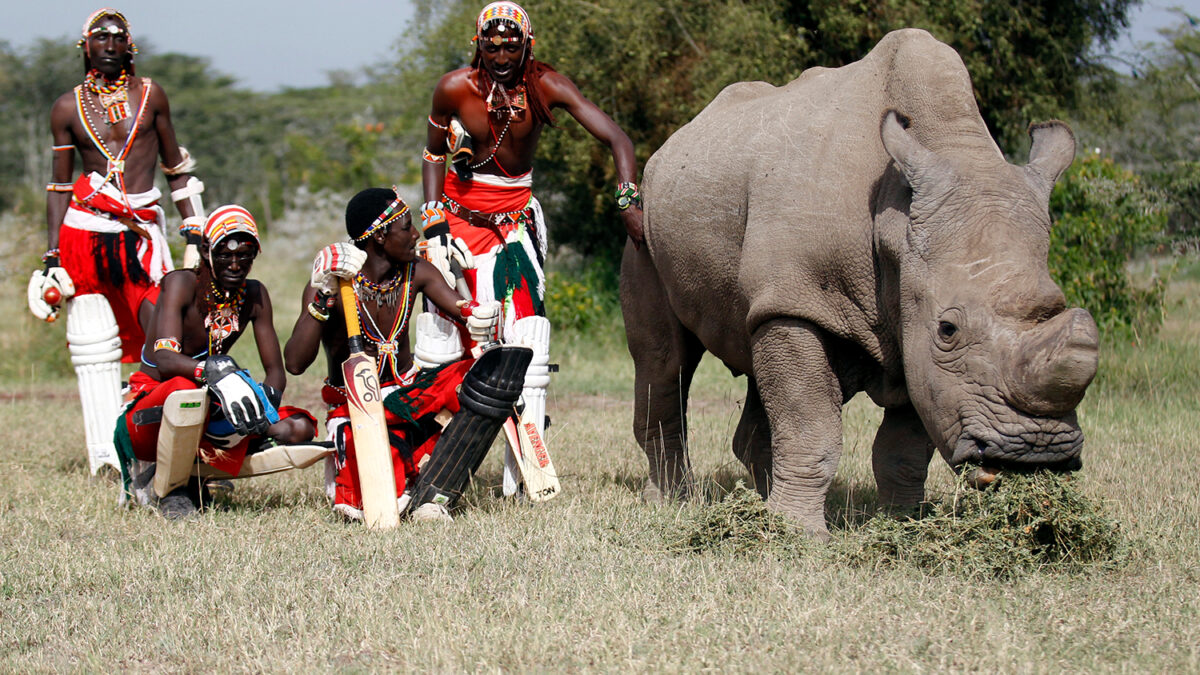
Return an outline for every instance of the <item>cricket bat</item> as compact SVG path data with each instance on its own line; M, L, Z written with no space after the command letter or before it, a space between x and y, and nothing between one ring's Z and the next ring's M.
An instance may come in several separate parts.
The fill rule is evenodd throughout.
M505 422L504 427L507 439L515 453L527 496L531 501L542 502L551 499L561 491L561 486L551 459L535 424L521 420L515 411Z
M391 529L399 524L399 516L393 468L375 359L365 352L352 280L340 279L339 283L350 353L342 367L344 385L347 391L350 415L365 522L368 529Z

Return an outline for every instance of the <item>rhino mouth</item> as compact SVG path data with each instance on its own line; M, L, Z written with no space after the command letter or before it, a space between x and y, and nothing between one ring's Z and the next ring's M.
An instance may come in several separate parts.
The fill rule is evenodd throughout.
M1084 441L1082 432L1072 420L1041 420L1040 429L1006 434L991 428L967 428L960 436L954 447L949 464L956 469L960 469L970 462L992 470L1029 470L1046 469L1060 471L1076 471L1083 465L1080 456Z

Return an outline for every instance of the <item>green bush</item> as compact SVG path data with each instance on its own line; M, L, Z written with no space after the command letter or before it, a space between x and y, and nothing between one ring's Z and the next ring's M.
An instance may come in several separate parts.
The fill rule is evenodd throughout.
M1166 222L1165 210L1159 195L1142 184L1138 176L1113 162L1111 158L1089 154L1078 159L1057 184L1050 199L1051 218L1055 221L1051 234L1049 261L1051 274L1067 296L1070 305L1083 307L1090 311L1104 334L1127 333L1142 335L1153 332L1162 323L1165 282L1159 278L1150 279L1148 285L1134 284L1127 265L1136 253L1146 250L1163 232Z
M573 331L582 331L609 326L619 310L619 298L613 269L594 259L590 264L582 266L558 266L551 264L547 274L545 304L548 317L556 330Z

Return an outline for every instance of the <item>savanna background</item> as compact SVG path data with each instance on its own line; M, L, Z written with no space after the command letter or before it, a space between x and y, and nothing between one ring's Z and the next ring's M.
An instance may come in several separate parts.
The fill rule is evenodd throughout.
M46 114L53 99L80 80L79 56L69 41L44 41L21 50L0 44L0 306L9 318L0 329L0 403L7 416L0 442L0 671L606 670L1193 671L1200 669L1200 504L1192 479L1200 424L1200 162L1200 36L1196 12L1181 10L1161 41L1130 54L1112 53L1136 1L1029 2L1005 0L659 2L546 0L526 3L538 32L537 55L565 72L634 138L640 163L730 81L759 79L781 84L811 65L836 66L859 58L889 29L924 27L963 54L988 128L1013 161L1024 162L1028 122L1054 117L1070 121L1079 139L1078 159L1053 193L1050 267L1071 301L1092 311L1104 336L1099 374L1078 412L1088 440L1076 485L1102 508L1126 547L1116 564L1070 570L1033 568L996 576L955 561L932 569L893 559L835 556L864 542L861 528L876 506L868 453L880 412L860 396L846 407L845 453L827 505L835 542L829 547L747 547L680 553L677 534L715 509L745 475L728 450L745 384L708 359L693 385L689 446L704 495L690 504L647 505L639 500L646 464L630 433L632 375L615 292L622 233L612 205L612 159L567 115L544 135L534 175L552 230L548 309L554 325L550 445L565 488L561 496L536 508L500 499L498 453L486 460L455 524L373 533L337 520L324 500L319 469L245 481L195 523L168 523L147 510L119 510L114 483L88 477L74 379L66 354L63 323L41 325L25 310L24 285L43 248L43 187L50 172ZM340 234L344 200L363 187L398 183L415 204L429 93L439 74L467 62L476 2L423 3L387 61L317 89L251 92L198 57L170 52L141 37L138 68L167 88L178 135L200 162L208 205L241 201L257 215L267 234L254 274L271 288L280 338L289 335L312 254ZM319 373L291 379L288 398L317 412ZM928 487L932 498L955 495L954 476L935 458ZM240 344L234 354L255 369L252 345Z

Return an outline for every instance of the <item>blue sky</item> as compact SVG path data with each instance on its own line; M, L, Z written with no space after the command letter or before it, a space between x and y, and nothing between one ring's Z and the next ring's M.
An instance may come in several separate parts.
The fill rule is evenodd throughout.
M330 2L311 0L183 0L106 0L128 18L135 39L153 43L156 52L172 51L208 57L217 70L235 76L241 85L268 92L285 86L306 87L327 84L327 71L356 69L386 60L415 11L408 0L346 0ZM0 39L20 48L40 37L78 37L83 21L95 10L107 5L105 0L21 0L8 3L0 25Z
M200 2L161 0L112 0L132 24L135 39L152 42L157 51L173 51L209 57L215 68L236 77L241 85L269 92L284 87L307 87L327 84L329 71L357 69L386 60L414 13L410 0L344 0L340 2L318 2L314 0L207 0ZM24 0L8 3L0 29L0 38L17 47L25 47L39 37L77 36L84 18L103 5L103 0ZM1200 0L1149 0L1133 14L1132 38L1134 43L1158 39L1154 29L1175 23L1168 8L1179 5L1193 14L1200 14ZM1132 50L1132 43L1126 39L1117 48L1118 53Z

